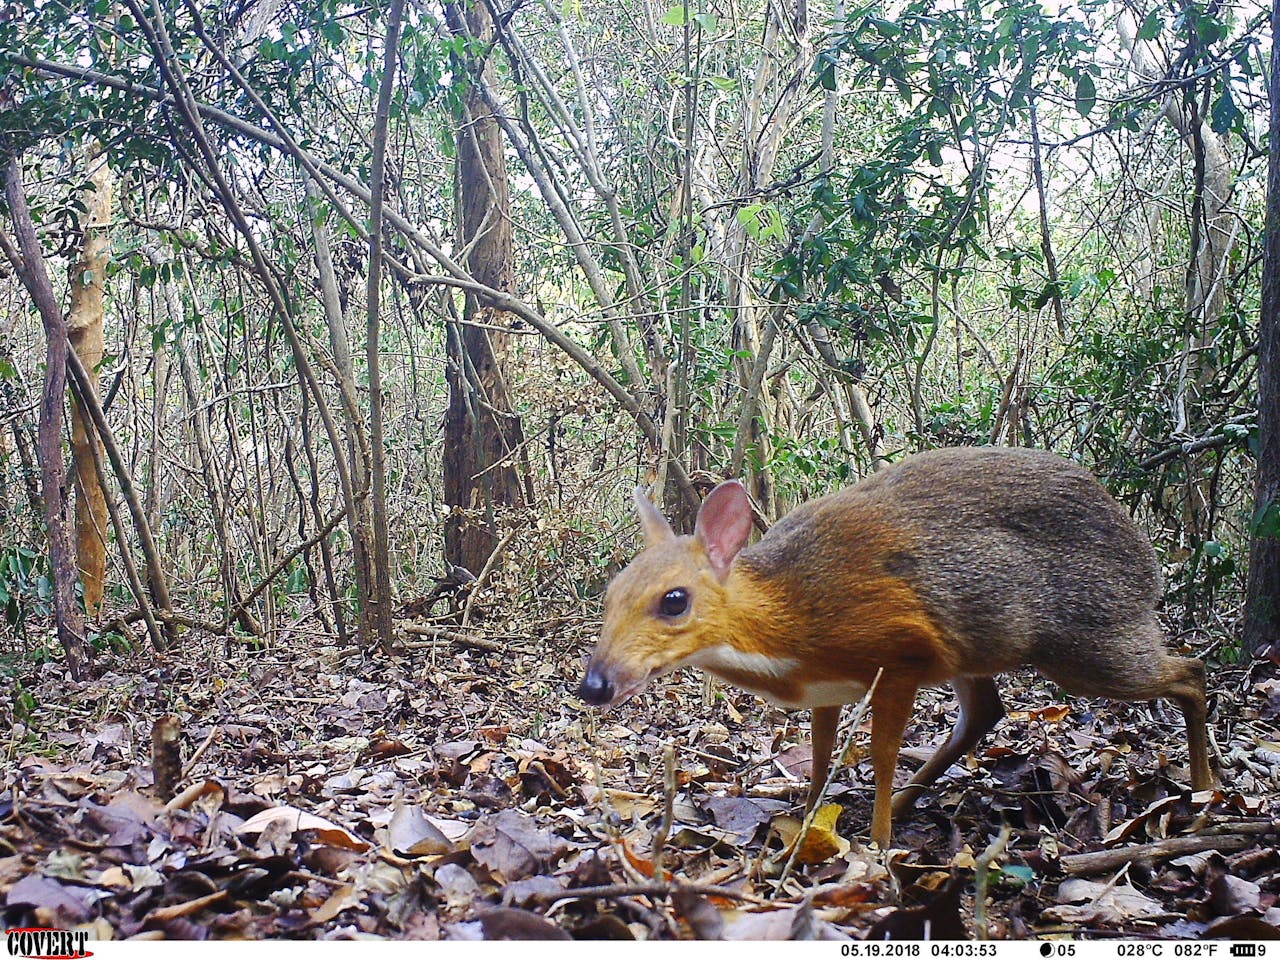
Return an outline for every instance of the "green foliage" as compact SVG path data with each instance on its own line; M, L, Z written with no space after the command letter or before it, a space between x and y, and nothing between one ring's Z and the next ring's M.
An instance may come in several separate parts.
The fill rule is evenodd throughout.
M15 679L13 690L13 701L11 705L11 709L14 717L29 725L32 721L33 715L38 704L34 696L20 681Z
M1039 3L1011 2L996 6L973 0L941 11L931 2L913 2L886 19L877 3L852 10L830 47L819 55L815 68L817 86L836 90L839 68L848 72L847 85L879 91L886 114L862 160L840 166L818 182L803 213L806 220L816 214L826 225L779 265L778 283L791 296L807 290L817 297L862 296L861 290L884 275L897 275L905 268L923 268L942 278L957 275L959 261L970 255L989 256L981 241L990 200L992 151L1000 140L1028 122L1036 101L1049 88L1071 85L1078 110L1087 116L1096 104L1094 41L1081 21L1048 15ZM967 158L961 175L947 154Z
M14 545L0 551L0 606L8 623L15 628L28 617L45 617L49 615L52 592L52 581L48 575L46 557L29 547Z

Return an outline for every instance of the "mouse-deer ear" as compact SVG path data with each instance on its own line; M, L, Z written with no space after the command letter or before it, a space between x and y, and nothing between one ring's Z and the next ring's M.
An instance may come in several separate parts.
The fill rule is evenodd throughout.
M702 544L718 576L723 580L736 556L746 543L753 524L751 505L745 488L739 481L731 480L720 484L709 493L701 505L695 527L695 540Z
M676 537L674 531L665 517L647 495L644 487L637 487L634 492L635 504L645 539L646 545L652 547Z

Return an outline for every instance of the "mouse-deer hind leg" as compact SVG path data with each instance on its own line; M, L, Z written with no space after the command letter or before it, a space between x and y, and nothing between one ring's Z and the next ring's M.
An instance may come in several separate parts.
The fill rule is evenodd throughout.
M901 816L912 808L920 793L961 757L970 751L1006 714L993 678L958 676L951 681L959 703L959 718L948 739L917 772L908 785L897 792L893 802L894 816Z

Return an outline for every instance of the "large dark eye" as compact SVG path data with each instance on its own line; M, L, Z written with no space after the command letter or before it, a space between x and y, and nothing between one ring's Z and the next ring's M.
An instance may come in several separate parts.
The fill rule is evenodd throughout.
M689 600L687 591L681 587L667 592L662 598L659 604L660 613L666 617L675 617L684 613L688 608Z

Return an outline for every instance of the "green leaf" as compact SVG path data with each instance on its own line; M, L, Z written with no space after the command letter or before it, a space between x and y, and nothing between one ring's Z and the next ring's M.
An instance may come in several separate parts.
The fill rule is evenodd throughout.
M698 13L693 18L694 22L703 30L710 33L715 32L718 25L718 21L714 14L708 13Z
M297 566L291 572L288 578L286 588L287 592L291 594L296 594L305 593L308 588L309 580L305 566Z
M1092 112L1096 105L1096 88L1092 77L1087 73L1082 73L1077 83L1075 96L1076 108L1081 115L1086 117Z
M1032 303L1033 310L1040 310L1051 300L1057 291L1056 285L1052 281L1045 284Z
M876 30L881 36L887 39L895 39L903 33L901 26L894 22L874 17L869 17L868 21Z
M1198 36L1205 45L1212 45L1220 41L1226 35L1226 27L1218 18L1208 15L1197 18L1196 25Z
M1147 15L1137 33L1137 39L1145 41L1150 41L1157 38L1163 25L1159 15L1158 11L1154 10Z
M1265 505L1254 513L1250 527L1250 534L1253 539L1273 539L1280 538L1280 505L1273 501Z
M677 6L669 9L662 17L661 22L668 25L677 26L684 26L686 22L685 9L683 6Z
M1030 867L1018 865L1003 866L999 871L998 882L1003 884L1015 886L1024 886L1032 882L1035 878L1034 870Z
M783 226L781 217L774 205L767 203L758 203L745 206L737 212L736 217L739 224L743 226L751 238L763 240L774 238L779 240L783 234Z
M1226 132L1238 124L1242 119L1242 113L1235 104L1229 87L1224 87L1222 93L1212 106L1211 111L1211 129L1215 132L1221 134Z

